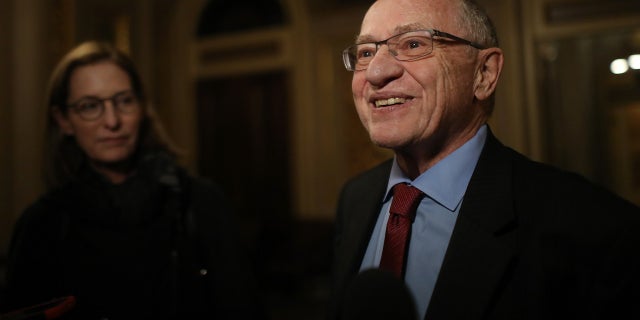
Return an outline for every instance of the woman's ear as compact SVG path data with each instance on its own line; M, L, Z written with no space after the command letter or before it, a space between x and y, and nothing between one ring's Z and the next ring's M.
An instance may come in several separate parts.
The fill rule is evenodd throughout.
M496 87L503 65L504 59L502 50L499 48L488 48L483 50L479 53L480 57L479 58L475 81L474 92L476 99L483 101L488 99L495 91Z
M57 106L53 106L52 109L52 114L54 118L62 132L66 135L74 135L74 130L66 114Z

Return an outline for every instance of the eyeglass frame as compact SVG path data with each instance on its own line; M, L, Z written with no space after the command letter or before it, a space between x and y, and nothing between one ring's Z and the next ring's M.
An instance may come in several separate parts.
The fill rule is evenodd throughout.
M67 104L66 107L76 113L82 119L86 121L93 121L101 118L105 111L106 106L104 102L110 101L116 111L123 114L130 114L139 108L139 96L131 89L116 93L110 97L103 98L93 97L83 97L72 103ZM93 117L86 117L86 113L83 117L83 110L78 106L82 103L89 101L97 103L100 111ZM122 97L123 98L132 98L132 101L128 103L125 101L117 101L117 99ZM129 108L123 108L128 104L134 104L136 105Z
M399 61L415 61L424 58L433 52L433 47L434 37L438 37L453 40L480 50L486 49L489 47L465 39L446 32L435 29L420 29L418 30L412 30L396 34L386 39L380 41L356 43L351 45L343 50L342 55L344 66L349 71L362 71L367 69L370 62L362 69L356 69L357 63L355 63L353 68L350 67L351 63L350 54L350 50L359 46L369 44L375 45L375 50L371 59L373 59L377 53L381 45L385 44L389 46L388 40L413 32L427 32L430 34L431 48L428 52L419 56L406 59L399 59L396 51L389 48L389 51L394 58ZM355 61L357 61L356 57Z

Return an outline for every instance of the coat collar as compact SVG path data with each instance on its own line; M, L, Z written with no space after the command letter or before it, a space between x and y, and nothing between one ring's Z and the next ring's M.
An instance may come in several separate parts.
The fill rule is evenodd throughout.
M344 237L348 237L352 241L344 241L346 246L343 257L348 259L347 270L347 274L357 274L360 266L382 205L393 160L391 159L379 165L368 174L372 175L363 181L367 184L360 188L354 188L360 192L351 196L349 204L344 204L348 207L342 207L347 211L343 214L350 215L348 220L352 222L342 226L345 229L340 232Z

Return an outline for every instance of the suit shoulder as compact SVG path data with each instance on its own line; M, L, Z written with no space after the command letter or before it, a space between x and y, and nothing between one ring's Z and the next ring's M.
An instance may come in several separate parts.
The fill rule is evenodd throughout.
M360 203L368 202L372 199L382 199L389 177L391 165L393 160L390 159L368 170L361 173L347 181L343 186L338 199L338 210L357 205Z
M514 161L514 182L522 196L526 196L535 200L545 202L557 208L574 209L571 211L578 211L577 208L581 208L585 211L592 211L605 210L601 212L632 212L640 217L640 208L630 202L603 185L589 179L583 175L551 165L531 160L518 153Z
M381 181L387 182L389 177L391 167L393 159L389 159L371 168L358 174L347 181L342 189L354 189L369 188L372 182Z

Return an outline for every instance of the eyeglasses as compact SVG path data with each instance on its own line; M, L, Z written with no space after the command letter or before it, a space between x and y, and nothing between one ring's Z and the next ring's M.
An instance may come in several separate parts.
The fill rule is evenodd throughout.
M385 40L374 42L358 43L350 46L342 52L343 63L348 71L358 71L367 69L371 61L377 52L379 47L385 43L388 47L389 51L394 58L400 61L414 61L422 58L430 54L433 50L433 45L434 37L444 38L456 41L478 49L486 49L481 45L464 39L448 33L433 29L418 30L401 33L393 36Z
M131 90L118 93L112 97L104 98L86 97L68 105L68 106L84 120L90 121L100 118L104 112L105 108L105 102L110 101L117 112L125 114L132 113L138 109L138 98Z

